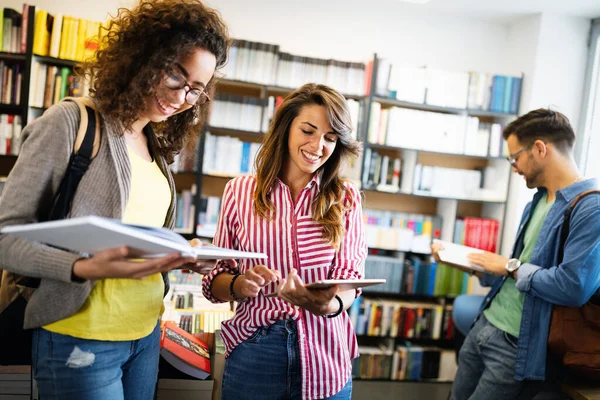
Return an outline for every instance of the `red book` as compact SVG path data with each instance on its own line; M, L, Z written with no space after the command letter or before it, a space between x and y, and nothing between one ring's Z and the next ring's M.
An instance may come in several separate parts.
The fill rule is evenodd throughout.
M210 357L208 347L205 343L177 326L174 322L169 321L164 324L161 335L160 344L160 350L161 356L173 366L179 370L191 376L201 379L207 378L211 374L210 361Z

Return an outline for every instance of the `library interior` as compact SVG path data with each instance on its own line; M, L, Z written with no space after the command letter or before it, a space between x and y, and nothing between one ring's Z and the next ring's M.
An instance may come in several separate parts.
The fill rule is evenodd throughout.
M498 3L469 0L305 0L299 3L271 0L27 0L4 0L0 8L0 227L95 215L143 226L130 204L118 203L119 196L140 201L139 215L169 209L155 227L171 229L196 246L210 245L269 255L267 259L212 260L161 268L165 283L141 276L78 274L77 262L97 260L96 251L59 250L37 235L38 243L14 233L0 232L0 347L0 354L13 346L9 335L19 332L33 343L25 360L0 359L0 399L109 399L128 398L126 381L118 379L122 394L53 394L48 387L77 385L51 368L60 359L44 361L43 341L75 336L80 343L143 342L136 320L122 322L135 308L116 316L127 299L160 286L166 289L157 310L156 347L157 379L136 383L152 388L147 395L129 393L132 399L441 399L600 399L600 236L600 201L581 193L597 188L600 160L592 152L600 147L600 2L596 0L506 0ZM277 394L254 372L270 365L268 340L281 329L298 343L285 359L298 357L297 391L288 373L290 391ZM46 214L64 191L64 175L75 171L71 149L85 131L97 133L93 154L68 196L65 212L56 218ZM78 374L100 363L100 353L80 346L61 361ZM323 284L324 290L293 286L328 279L382 279L386 282L351 290ZM564 317L564 343L579 340L580 346L557 355L550 347L560 311L577 313L578 317ZM36 320L46 296L59 308L61 287L66 287L65 305L84 295L75 310ZM181 109L159 121L133 111L144 96L165 116L175 98L161 89L178 95ZM201 35L170 22L198 4L202 5ZM118 60L129 34L138 35L146 22L143 50L132 48L131 67ZM314 148L293 154L297 116L313 118L297 131ZM112 281L127 281L130 294L118 296L116 314L110 314ZM299 291L329 298L326 307L306 306ZM193 62L206 59L217 60L206 80ZM151 35L164 28L190 41L178 43ZM114 104L93 84L113 80ZM337 171L328 166L356 144L359 155L343 159ZM24 262L56 271L27 276ZM239 390L234 376L240 372L257 381ZM155 169L148 170L135 149L140 142ZM153 190L165 189L164 175L172 188L171 203ZM63 281L59 266L71 259L71 277ZM170 156L153 147L170 140ZM289 177L310 176L298 189ZM142 119L142 138L141 143L132 132ZM73 328L87 317L89 332ZM19 303L20 325L9 314ZM44 267L43 256L61 258ZM145 292L140 298L151 303L155 298ZM117 194L100 193L105 184ZM115 157L115 168L104 165ZM304 101L302 90L313 93Z

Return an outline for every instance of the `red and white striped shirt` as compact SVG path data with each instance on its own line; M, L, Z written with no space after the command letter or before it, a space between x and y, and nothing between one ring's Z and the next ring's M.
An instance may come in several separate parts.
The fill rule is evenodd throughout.
M257 217L253 210L253 196L256 185L255 177L240 177L229 182L225 188L214 245L240 250L266 253L268 260L251 259L241 260L238 265L238 272L225 263L221 263L203 279L203 293L211 302L221 302L211 294L211 286L215 277L221 272L242 273L260 264L279 271L284 279L294 267L305 283L326 279L357 279L362 278L367 249L365 240L360 195L358 189L349 182L345 184L348 194L346 202L351 198L355 205L344 213L344 235L337 251L323 238L321 225L311 218L311 205L319 190L319 173L313 178L303 190L294 206L289 187L278 179L271 189L270 196L274 206L274 216L270 221ZM251 336L259 327L268 326L282 319L294 319L297 325L302 376L302 386L303 399L317 399L329 397L340 391L351 376L351 359L358 357L358 348L354 331L347 313L334 318L320 317L276 297L268 298L263 296L277 290L277 285L273 283L265 287L260 295L238 304L234 318L223 322L221 334L226 348L226 358L236 346Z

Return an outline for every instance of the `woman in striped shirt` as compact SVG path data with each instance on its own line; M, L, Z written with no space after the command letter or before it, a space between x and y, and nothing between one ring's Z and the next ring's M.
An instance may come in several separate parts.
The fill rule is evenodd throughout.
M239 301L235 316L222 324L222 335L226 348L226 361L223 382L223 399L350 399L352 390L351 373L351 359L358 356L356 338L346 310L358 294L355 290L339 292L336 287L325 290L307 290L303 284L324 279L357 279L362 277L362 270L367 251L364 235L360 193L354 185L340 178L340 169L345 158L359 155L361 147L352 137L350 113L345 98L326 85L306 84L287 96L276 112L256 161L256 175L237 178L228 183L225 189L214 245L267 254L268 260L243 260L235 267L221 262L203 281L204 295L213 302ZM276 291L277 297L266 297Z

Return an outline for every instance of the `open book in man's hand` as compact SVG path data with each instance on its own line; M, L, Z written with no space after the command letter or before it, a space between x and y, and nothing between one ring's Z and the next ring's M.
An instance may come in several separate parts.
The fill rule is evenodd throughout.
M80 253L94 254L107 249L123 246L127 246L130 250L129 256L135 258L150 258L159 257L174 252L179 252L184 256L195 257L199 259L234 259L249 258L262 259L266 258L265 254L232 250L213 246L192 247L184 237L168 229L124 224L117 220L94 216L88 216L69 219L28 224L7 226L1 229L1 234L11 234L59 248Z
M479 272L485 272L485 269L481 266L470 263L467 257L468 253L482 253L485 251L475 248L461 245L445 241L434 239L433 242L442 245L443 249L438 252L438 256L442 262L459 266L466 269Z

